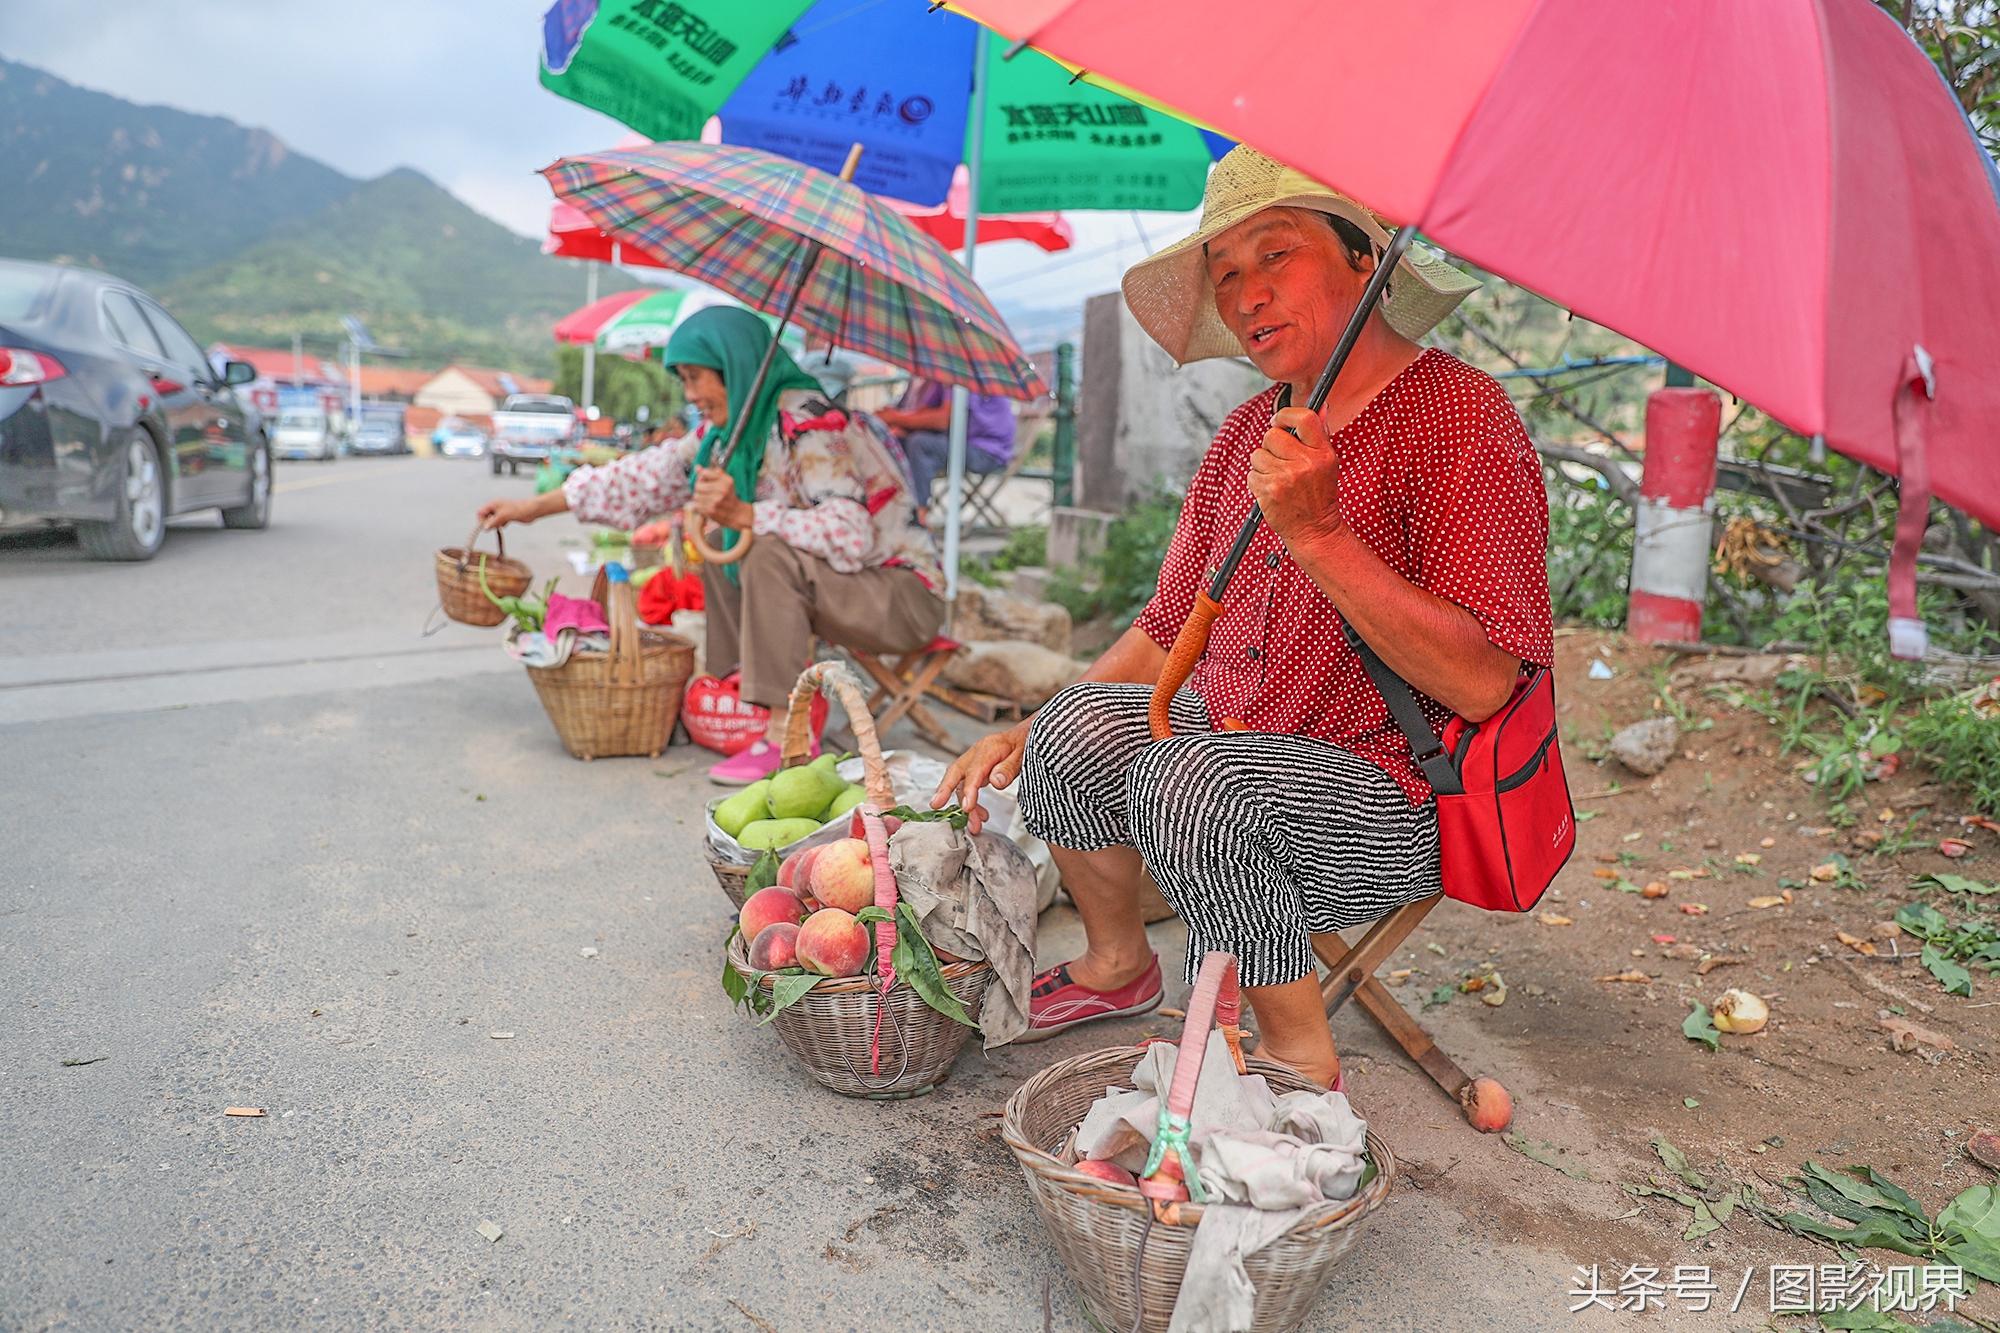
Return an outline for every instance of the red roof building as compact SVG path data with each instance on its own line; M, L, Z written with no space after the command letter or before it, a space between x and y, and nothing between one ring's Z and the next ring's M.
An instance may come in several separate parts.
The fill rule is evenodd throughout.
M260 379L274 384L308 386L347 386L347 376L338 363L309 353L297 355L290 349L275 349L216 343L207 349L212 362L242 360L256 367Z

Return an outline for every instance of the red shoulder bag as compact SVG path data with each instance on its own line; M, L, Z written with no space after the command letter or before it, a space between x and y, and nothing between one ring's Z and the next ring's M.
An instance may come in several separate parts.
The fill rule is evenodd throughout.
M1524 912L1532 909L1575 848L1576 822L1560 755L1552 673L1536 666L1523 673L1507 703L1495 715L1476 725L1454 715L1440 738L1427 721L1412 691L1348 625L1344 631L1411 746L1416 762L1435 792L1440 836L1442 888L1448 897L1491 911Z

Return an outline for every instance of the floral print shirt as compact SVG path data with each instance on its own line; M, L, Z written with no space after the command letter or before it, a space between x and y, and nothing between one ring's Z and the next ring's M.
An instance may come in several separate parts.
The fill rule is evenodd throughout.
M870 414L845 412L811 389L792 389L779 395L779 423L768 445L753 502L754 532L818 557L842 574L880 567L909 568L934 592L943 588L942 572L928 532L917 524L908 482L893 456L886 429ZM655 518L677 513L691 502L693 464L702 432L596 467L578 468L562 485L569 509L581 520L629 530Z

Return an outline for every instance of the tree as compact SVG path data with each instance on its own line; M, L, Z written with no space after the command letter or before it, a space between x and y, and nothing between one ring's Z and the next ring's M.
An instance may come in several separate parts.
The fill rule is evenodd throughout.
M646 421L652 425L680 411L683 401L677 379L659 362L652 360L634 360L600 351L595 361L594 405L615 422L628 423L639 421L639 407L647 407ZM566 345L558 348L555 392L582 404L582 348Z
M1938 68L1959 101L1989 155L2000 149L2000 126L1993 117L2000 108L2000 0L1876 0L1881 7L1906 28Z

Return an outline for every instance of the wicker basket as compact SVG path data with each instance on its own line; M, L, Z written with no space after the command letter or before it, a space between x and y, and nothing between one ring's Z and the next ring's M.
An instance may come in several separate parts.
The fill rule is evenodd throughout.
M721 889L735 907L740 909L748 895L747 880L754 866L724 862L709 856L708 863Z
M771 1020L780 1037L818 1082L844 1095L884 1101L928 1094L942 1082L972 1029L932 1009L901 979L882 992L877 975L822 980ZM838 695L848 715L863 762L866 798L859 807L878 874L876 905L895 911L894 880L887 875L887 833L880 816L895 800L866 698L851 672L839 662L820 662L805 669L791 694L782 762L787 768L809 762L811 743L810 701L820 689ZM993 970L986 962L959 962L939 967L947 988L974 1020ZM878 968L884 968L896 934L893 923L876 925ZM733 937L728 961L746 974L748 941ZM733 900L743 889L724 875L735 868L713 865L719 882ZM875 1062L878 1029L880 1063Z
M504 539L498 529L493 530L499 554L493 556L473 549L482 530L476 527L464 547L445 547L435 553L434 562L440 607L451 620L484 628L499 625L507 615L482 592L480 574L484 569L486 582L495 597L520 596L532 585L532 571L523 563L504 555Z
M680 711L684 689L693 669L694 645L674 634L640 627L629 581L608 582L601 570L595 594L611 626L609 653L574 653L561 667L526 668L537 693L565 748L578 759L618 756L657 756L669 745Z
M1029 1078L1006 1104L1001 1133L1020 1164L1032 1197L1083 1304L1099 1328L1158 1331L1169 1325L1202 1206L1191 1203L1158 1204L1136 1190L1081 1173L1059 1157L1090 1107L1107 1089L1130 1088L1142 1047L1116 1047L1062 1061ZM1267 1333L1299 1327L1358 1234L1360 1222L1389 1197L1396 1166L1389 1147L1371 1131L1365 1142L1377 1174L1350 1199L1316 1206L1286 1233L1243 1261L1256 1292L1253 1330ZM1265 1076L1275 1091L1324 1091L1284 1067L1252 1059L1245 1067ZM1188 1053L1198 1001L1191 997L1181 1050ZM1205 1042L1208 1022L1203 1016L1197 1038Z
M900 980L881 998L874 976L820 980L802 999L775 1014L770 1025L816 1081L842 1095L877 1100L901 1100L927 1095L943 1082L973 1029L935 1011ZM942 963L940 970L949 991L975 1020L993 969L985 962ZM872 1044L878 1012L882 1013L880 1073L871 1071ZM730 962L748 974L745 947L739 935L730 942Z

